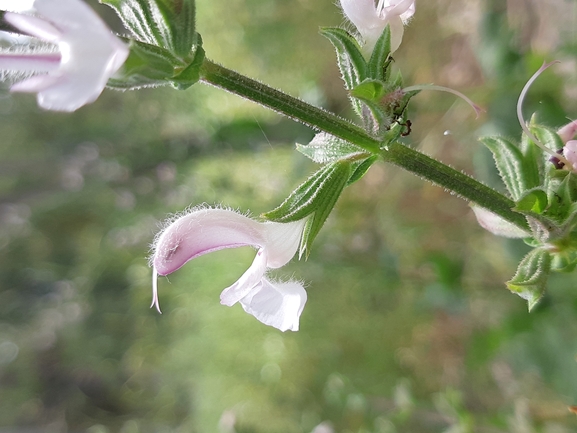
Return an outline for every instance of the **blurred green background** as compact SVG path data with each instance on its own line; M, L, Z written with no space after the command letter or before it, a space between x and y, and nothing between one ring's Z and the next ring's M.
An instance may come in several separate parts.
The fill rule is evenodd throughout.
M338 433L565 433L577 431L577 418L567 408L577 403L577 279L574 274L555 276L542 303L529 315L524 302L503 287L526 250L522 242L496 238L478 227L467 203L392 166L376 164L363 179L346 190L318 238L308 261L295 261L278 273L307 281L309 298L297 333L283 333L263 325L237 307L221 307L218 294L246 269L255 254L250 248L221 251L197 259L159 283L163 316L150 309L151 275L146 256L159 222L169 214L197 204L225 205L257 215L272 208L315 169L315 165L293 150L295 142L306 143L313 135L310 130L224 92L198 84L184 93L162 88L122 93L106 91L97 102L70 115L39 111L33 96L0 93L0 432L136 433L140 432L309 433L320 423ZM542 121L556 127L577 115L577 6L574 0L422 0L394 61L408 84L433 83L459 89L487 109L479 120L465 103L445 93L420 93L411 106L412 133L407 143L501 189L488 152L477 141L479 134L521 135L514 108L520 89L544 60L563 60L537 80L526 101L525 115L536 111ZM351 114L329 42L317 34L319 26L344 24L334 0L199 0L197 20L209 58L350 118ZM107 8L93 4L114 25L117 21Z

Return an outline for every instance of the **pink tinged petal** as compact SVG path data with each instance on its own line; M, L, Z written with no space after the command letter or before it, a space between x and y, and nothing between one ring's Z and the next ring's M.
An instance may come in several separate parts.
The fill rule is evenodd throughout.
M160 233L155 243L152 263L159 275L167 275L177 270L190 260L204 254L222 249L244 246L253 246L260 247L264 246L263 224L257 222L245 216L229 210L219 209L199 209L181 217L176 220Z
M267 269L267 254L264 248L257 251L257 253L253 262L249 268L235 283L224 290L220 296L221 305L231 306L233 305L249 294L256 286L260 284L263 279Z
M573 121L559 129L558 132L557 132L563 142L563 143L567 143L568 141L573 139L577 133L577 120L573 120Z
M569 140L565 145L563 149L563 155L566 159L571 165L573 171L577 172L577 140Z
M240 302L244 310L266 325L272 326L284 332L285 330L298 331L299 327L299 320L307 299L307 295L305 290L299 282L273 283L263 277L261 282L253 291L243 298Z
M25 72L33 71L34 72L51 72L57 70L60 65L61 57L59 53L33 54L1 53L0 56L0 70L5 70Z
M410 19L414 15L415 11L415 0L406 0L396 1L384 0L380 0L379 4L377 8L380 14L383 18L395 16L399 16L402 20L404 22Z
M10 90L13 92L17 92L32 93L40 92L57 84L59 78L49 75L38 75L40 76L35 76L20 82L13 85Z
M471 207L474 212L478 222L484 228L495 235L510 238L524 238L530 236L530 234L492 212L486 209L473 204L471 204Z
M34 16L7 12L4 17L9 23L23 32L47 41L57 43L62 36L62 32L45 20Z
M299 220L299 221L288 223L273 223L275 222L264 223L264 230L266 241L266 246L268 258L268 262L267 266L274 269L282 267L293 258L299 246L301 240L302 234L306 220Z

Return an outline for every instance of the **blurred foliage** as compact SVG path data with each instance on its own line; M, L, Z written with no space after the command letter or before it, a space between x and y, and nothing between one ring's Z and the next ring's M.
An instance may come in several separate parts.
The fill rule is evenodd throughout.
M317 240L308 262L293 262L286 271L308 282L309 299L297 333L282 333L262 325L238 308L219 306L218 292L237 278L253 259L251 249L221 251L197 259L159 284L163 316L149 309L151 273L145 257L159 221L169 214L200 203L221 204L259 214L276 206L315 166L292 148L295 142L305 143L313 136L310 130L220 91L198 85L183 93L168 89L150 89L132 93L107 92L94 104L69 115L39 111L32 96L1 94L0 117L0 431L107 432L308 432L325 420L338 432L405 433L469 432L560 433L576 431L577 419L566 408L577 403L577 338L575 274L556 276L545 301L529 315L523 301L503 288L525 250L521 243L495 238L478 227L466 203L395 168L376 164L366 176L346 191ZM478 133L520 134L514 108L519 90L544 59L560 58L564 63L540 78L530 92L525 110L556 127L577 113L575 70L575 2L560 0L471 1L440 0L421 3L395 59L410 84L433 82L462 90L488 108L484 118L476 121L464 103L445 94L423 93L413 100L410 144L498 186L488 152L475 140ZM334 1L214 0L198 2L198 24L209 57L346 116L348 105L329 44L316 34L318 26L342 22Z

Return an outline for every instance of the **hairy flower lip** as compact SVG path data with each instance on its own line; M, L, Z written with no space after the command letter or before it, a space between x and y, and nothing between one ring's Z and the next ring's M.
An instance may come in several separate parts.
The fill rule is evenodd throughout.
M191 260L205 254L227 248L250 246L257 248L254 261L244 274L233 284L221 292L221 304L229 306L240 303L245 310L263 323L282 330L298 330L300 315L306 301L306 292L301 283L293 281L282 283L270 281L266 276L267 269L280 268L290 261L297 251L305 221L287 223L259 222L231 210L208 208L196 208L172 220L156 237L150 262L153 269L153 298L151 307L155 307L160 313L158 298L157 275L169 275Z
M559 129L557 132L564 144L565 143L566 143L574 138L577 133L577 120L573 120Z
M107 26L93 10L81 0L35 0L34 7L39 16L22 13L6 12L4 16L7 22L21 31L34 37L57 45L58 53L41 54L32 52L22 54L6 53L0 54L0 69L37 74L12 86L10 91L37 93L38 105L45 109L59 111L73 111L97 99L109 79L122 65L128 56L128 47L110 32Z

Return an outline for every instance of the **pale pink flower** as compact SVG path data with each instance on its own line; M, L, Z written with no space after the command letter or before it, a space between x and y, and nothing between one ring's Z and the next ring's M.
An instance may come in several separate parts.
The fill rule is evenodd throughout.
M364 48L365 52L369 54L371 53L378 39L381 35L387 24L390 25L391 33L391 52L396 51L402 40L405 25L415 13L415 0L379 0L377 4L374 0L340 0L341 7L346 16L355 26L359 32L365 43Z
M28 73L34 75L13 85L10 91L37 93L38 104L45 109L59 111L73 111L96 100L105 87L108 80L123 64L129 53L128 47L115 36L95 12L81 0L35 0L34 8L38 15L7 12L4 17L12 25L25 33L57 46L57 51L36 52L26 51L0 53L0 69Z
M495 235L510 238L523 238L528 237L531 235L517 226L507 221L498 215L486 209L471 203L471 207L476 217L478 222L482 227Z
M155 306L160 312L157 290L157 275L167 275L177 270L190 260L201 255L222 249L246 246L257 247L257 254L251 266L236 282L221 293L221 301L223 305L231 306L239 302L245 311L257 318L261 322L281 330L298 330L299 318L307 299L306 292L301 283L292 281L280 283L270 281L265 275L267 270L282 267L291 260L298 248L304 226L304 221L288 223L259 222L231 210L208 208L200 208L191 211L171 222L156 238L151 259L153 270L153 301L151 306Z
M571 164L571 169L575 172L577 172L577 140L573 139L577 133L577 120L575 120L559 129L558 134L563 142L564 146L562 151L563 155L567 161Z

